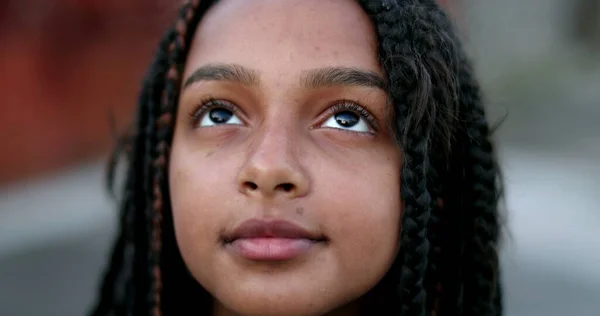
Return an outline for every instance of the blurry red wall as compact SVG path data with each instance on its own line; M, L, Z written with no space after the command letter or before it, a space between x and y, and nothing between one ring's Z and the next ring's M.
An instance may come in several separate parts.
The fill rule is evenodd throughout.
M104 156L113 145L110 117L114 117L117 130L121 131L130 123L136 103L141 80L150 62L159 38L174 17L178 3L171 1L144 0L136 1L46 0L22 0L10 2L2 1L0 8L0 38L2 45L0 52L0 117L2 153L0 157L0 184L30 177L74 163Z

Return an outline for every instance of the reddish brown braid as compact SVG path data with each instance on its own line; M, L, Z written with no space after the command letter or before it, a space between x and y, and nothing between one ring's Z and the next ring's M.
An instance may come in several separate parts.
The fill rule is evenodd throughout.
M176 35L170 44L167 55L170 67L166 75L166 84L162 94L159 117L156 123L156 129L158 144L156 148L157 156L153 164L155 172L153 178L153 185L154 201L152 207L153 213L150 217L152 222L151 245L152 261L154 282L151 289L153 293L153 316L162 316L161 296L162 288L162 273L160 260L162 249L162 231L164 204L164 184L166 180L166 173L170 151L169 140L174 128L174 119L176 111L176 101L183 71L180 61L187 44L188 27L200 3L200 0L190 0L184 6L175 24Z

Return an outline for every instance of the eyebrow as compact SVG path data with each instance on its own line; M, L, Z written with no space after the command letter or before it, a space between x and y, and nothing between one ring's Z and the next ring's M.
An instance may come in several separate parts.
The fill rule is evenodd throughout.
M387 91L385 80L375 72L367 71L349 67L329 67L327 68L320 68L306 71L301 75L300 82L303 87L313 89L329 86L359 86L377 88ZM197 69L185 80L184 87L185 89L194 83L202 81L230 81L249 86L255 86L260 84L259 72L236 64L208 64Z
M259 84L259 76L257 72L240 65L232 64L209 64L196 69L186 80L183 87L186 88L194 83L202 81L231 81L250 86Z
M327 86L360 86L376 88L387 91L385 80L375 72L360 70L360 69L344 67L330 67L328 68L321 68L308 71L304 73L301 79L302 85L307 88L317 88Z

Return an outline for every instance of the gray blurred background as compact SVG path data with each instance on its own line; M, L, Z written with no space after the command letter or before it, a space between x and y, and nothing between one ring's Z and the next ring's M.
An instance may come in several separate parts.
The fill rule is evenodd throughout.
M57 0L44 2L27 0L28 6L9 1L0 4L0 36L3 40L2 64L14 70L0 75L5 113L19 113L3 120L2 144L13 144L5 153L26 153L2 164L0 194L0 315L83 315L90 306L113 236L116 218L115 207L104 189L104 165L107 150L112 142L107 112L113 113L117 128L124 126L135 104L136 85L149 61L160 31L173 17L173 6L157 0L139 6L111 1L93 1L84 9L75 10L77 1ZM485 90L491 124L502 122L495 136L504 173L506 187L507 229L502 255L507 316L600 315L600 210L597 199L600 192L600 7L599 0L463 0L446 3L461 29ZM64 58L61 41L87 47L69 58ZM91 63L104 63L102 69L74 67L71 58ZM81 113L69 120L61 120L51 112L72 112L83 107ZM84 35L72 34L66 21L85 24ZM52 33L60 45L44 42L41 29ZM70 122L87 114L91 119L86 125L71 126ZM129 77L101 71L108 68L127 71ZM90 91L85 95L77 95L67 88L87 84L76 91ZM103 105L85 108L81 99ZM73 134L86 136L83 140L66 139ZM140 12L144 14L132 23L124 23ZM104 88L127 82L127 88ZM59 11L61 1L73 3ZM9 142L14 135L20 137L19 144ZM69 72L73 80L61 75L61 70ZM30 71L30 78L23 75L24 70Z

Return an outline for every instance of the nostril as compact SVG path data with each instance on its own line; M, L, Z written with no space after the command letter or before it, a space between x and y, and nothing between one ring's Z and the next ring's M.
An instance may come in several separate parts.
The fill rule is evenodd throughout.
M284 184L280 184L276 187L278 187L282 190L286 192L289 192L293 190L294 189L294 185L290 183L282 183Z
M253 182L248 181L244 183L245 186L251 190L255 190L259 187Z

